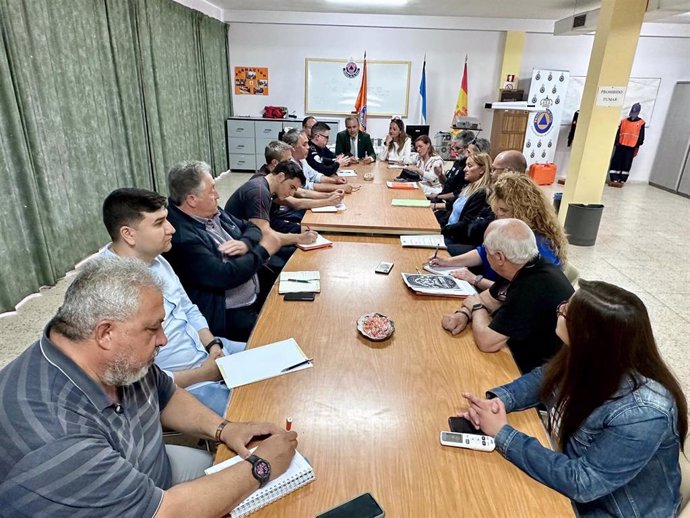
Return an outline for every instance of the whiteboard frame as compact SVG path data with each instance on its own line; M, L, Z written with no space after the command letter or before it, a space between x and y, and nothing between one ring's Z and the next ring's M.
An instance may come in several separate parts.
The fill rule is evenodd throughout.
M411 68L411 61L381 60L367 60L367 66L382 64L394 64L407 66L407 70L406 89L404 107L404 113L383 113L367 111L367 116L383 118L397 116L404 118L408 118L409 106L410 78ZM305 99L304 103L305 109L305 114L314 115L340 115L347 116L352 114L352 110L347 112L329 111L311 111L309 108L309 94L308 90L309 76L309 62L335 62L342 63L343 67L352 60L348 59L320 58L305 58ZM363 60L353 60L356 64L363 65ZM353 107L356 97L353 101Z

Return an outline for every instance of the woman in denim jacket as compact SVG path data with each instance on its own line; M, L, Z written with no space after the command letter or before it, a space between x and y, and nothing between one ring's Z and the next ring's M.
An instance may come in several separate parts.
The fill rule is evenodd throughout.
M498 451L510 461L535 479L571 498L580 517L669 518L676 516L681 502L679 452L687 430L687 403L678 383L659 355L645 306L636 295L608 283L580 281L580 288L569 301L559 306L556 332L566 346L545 366L538 368L510 383L487 392L487 400L465 393L471 407L463 415L495 439ZM548 428L557 451L553 451L507 424L506 413L535 407L543 401L548 410Z

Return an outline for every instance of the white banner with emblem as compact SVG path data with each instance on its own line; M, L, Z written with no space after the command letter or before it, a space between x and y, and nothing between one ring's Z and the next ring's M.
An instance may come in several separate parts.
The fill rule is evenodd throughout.
M553 162L556 147L563 108L565 102L569 78L569 71L561 71L534 69L528 99L528 104L534 104L540 110L530 113L527 126L523 150L528 166L534 163L542 163Z

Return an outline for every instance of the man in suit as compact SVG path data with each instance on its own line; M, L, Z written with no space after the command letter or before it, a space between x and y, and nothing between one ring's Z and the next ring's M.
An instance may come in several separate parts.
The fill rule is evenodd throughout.
M350 116L345 119L346 130L337 133L335 155L343 154L353 158L350 163L355 163L362 159L365 164L375 161L376 156L370 135L365 132L359 130L359 122L356 116Z

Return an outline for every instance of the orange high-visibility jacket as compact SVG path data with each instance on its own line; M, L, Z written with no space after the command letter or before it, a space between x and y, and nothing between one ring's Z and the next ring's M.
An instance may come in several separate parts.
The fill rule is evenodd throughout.
M628 147L636 147L638 142L641 128L645 125L645 121L639 117L636 121L632 121L627 118L622 120L620 125L619 144Z

